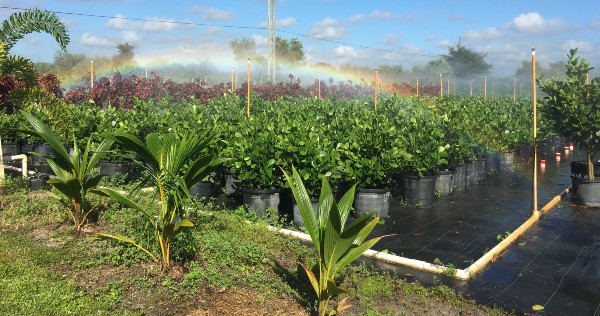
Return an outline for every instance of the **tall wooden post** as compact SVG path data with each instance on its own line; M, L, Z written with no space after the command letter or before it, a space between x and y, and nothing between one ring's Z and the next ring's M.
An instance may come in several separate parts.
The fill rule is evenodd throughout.
M233 92L235 90L234 83L234 69L232 66L231 73L231 91Z
M532 47L532 89L533 123L533 141L534 157L533 180L533 215L539 216L540 214L538 210L537 179L538 154L537 149L537 108L536 91L537 93L536 84L536 64L535 49L536 48Z
M472 85L472 80L469 81L470 93L471 98L473 94Z
M442 75L440 72L440 97L443 96L443 84Z
M321 87L320 72L318 74L318 99L321 100Z
M90 62L90 89L91 91L94 87L94 68L93 59L91 59Z
M487 92L487 78L485 78L484 81L484 104L486 104Z
M250 58L248 58L247 73L247 105L246 114L249 119L250 115L250 82L251 84L250 77L251 79L250 73L251 69L250 64Z
M419 96L419 79L417 79L416 84L416 94L418 98Z
M375 110L377 110L378 88L378 71L379 70L375 69L375 76L374 93L374 106Z

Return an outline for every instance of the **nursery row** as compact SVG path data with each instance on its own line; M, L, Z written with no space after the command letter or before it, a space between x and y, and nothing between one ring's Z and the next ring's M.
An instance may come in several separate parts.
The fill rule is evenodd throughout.
M225 165L229 172L237 174L245 187L252 189L271 189L285 186L281 169L288 170L294 165L306 183L309 194L317 196L321 176L327 177L333 186L356 184L358 188L380 189L388 187L396 175L426 176L435 175L444 170L454 170L458 165L487 157L495 153L512 151L531 139L531 112L529 99L492 99L484 103L482 98L452 97L436 98L380 97L377 110L372 99L366 98L352 100L305 98L266 100L254 95L251 99L251 116L246 118L246 98L233 95L210 100L206 105L194 99L176 104L159 101L137 101L132 109L113 107L101 108L91 105L65 105L60 109L33 108L68 144L73 135L81 142L91 135L119 131L128 132L143 138L151 132L174 133L180 137L210 131L219 140L206 149L222 157L231 158ZM2 135L3 142L35 143L41 140L13 130ZM27 129L19 115L3 115L0 119L4 131L9 127ZM116 161L130 158L118 150L112 150L106 158Z

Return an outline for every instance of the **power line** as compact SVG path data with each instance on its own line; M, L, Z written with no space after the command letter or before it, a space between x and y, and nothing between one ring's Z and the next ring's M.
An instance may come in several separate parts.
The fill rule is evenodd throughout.
M257 30L268 30L268 27L254 27L250 26L228 25L179 21L136 18L131 18L120 16L112 16L92 14L73 12L46 10L48 12L58 14L98 18L111 19L116 19L141 22L154 22L193 26L221 27L224 28L246 29ZM279 32L306 38L337 44L350 46L364 49L410 56L434 57L438 57L441 55L431 55L416 53L409 53L363 45L355 44L334 40L319 37L305 34L299 33L278 29ZM25 11L29 11L30 9L6 6L0 6L3 9L7 9Z

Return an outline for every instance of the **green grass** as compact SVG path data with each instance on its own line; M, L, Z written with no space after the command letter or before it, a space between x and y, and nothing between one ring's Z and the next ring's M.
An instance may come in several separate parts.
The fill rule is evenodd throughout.
M5 232L0 232L0 277L0 315L7 315L114 315L133 314L125 312L110 312L116 305L114 288L106 293L99 293L95 296L86 295L85 291L56 272L47 268L47 266L61 264L66 257L64 251L60 249L50 249L40 245L33 240Z
M30 192L17 181L9 180L8 184L0 185L0 292L0 315L94 315L183 314L195 308L207 292L229 293L229 289L243 291L253 288L260 297L251 294L246 297L254 302L240 301L242 305L284 299L296 304L290 307L295 311L313 308L317 298L299 261L313 267L316 263L315 251L295 239L279 235L267 229L266 224L279 222L272 214L267 222L240 207L232 210L212 205L198 205L189 212L195 223L195 227L180 235L175 243L179 250L173 251L178 263L174 271L161 275L158 267L149 262L146 256L135 248L109 242L92 242L86 238L74 238L74 232L58 200L48 191ZM445 286L425 287L417 283L409 283L384 271L360 265L351 267L340 276L340 281L349 291L353 307L344 314L351 315L381 315L426 314L442 305L450 309L450 314L465 310L482 310ZM101 199L94 201L105 205L96 223L89 224L91 229L127 234L143 241L151 237L137 213ZM135 195L137 199L151 208L154 201L152 192ZM485 309L485 314L502 314L502 311Z

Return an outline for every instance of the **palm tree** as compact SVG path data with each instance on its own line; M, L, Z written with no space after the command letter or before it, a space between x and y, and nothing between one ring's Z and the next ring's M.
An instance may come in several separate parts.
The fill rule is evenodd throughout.
M194 226L193 222L186 216L189 203L191 199L189 189L207 176L226 160L206 153L210 144L216 141L213 135L209 132L191 135L179 139L173 134L149 134L144 142L134 135L122 132L117 132L113 134L102 134L106 138L111 139L125 150L135 154L136 163L144 170L148 179L155 187L159 200L159 206L152 210L147 209L116 191L108 188L100 188L98 191L143 214L152 228L161 253L155 254L145 248L132 239L122 235L102 234L95 234L96 239L110 239L131 244L144 252L153 260L161 265L163 272L171 267L171 252L172 242L177 234L186 229Z
M65 50L70 40L66 26L54 13L37 9L33 9L25 11L13 13L7 20L2 21L0 28L0 75L13 75L23 80L30 86L34 85L37 75L33 67L33 63L28 59L20 56L12 55L9 52L18 40L22 39L25 35L36 32L43 32L52 35L62 50Z
M53 36L62 50L65 50L70 40L66 27L54 13L37 9L33 9L25 11L13 13L7 20L2 21L0 28L0 78L7 76L13 76L25 82L27 88L31 88L35 85L37 77L37 73L32 62L28 59L23 57L9 54L10 50L20 38L21 39L26 35L35 32L44 32ZM0 99L0 109L5 101ZM10 108L9 115L15 110ZM2 169L0 175L4 174ZM4 167L0 163L0 168Z

